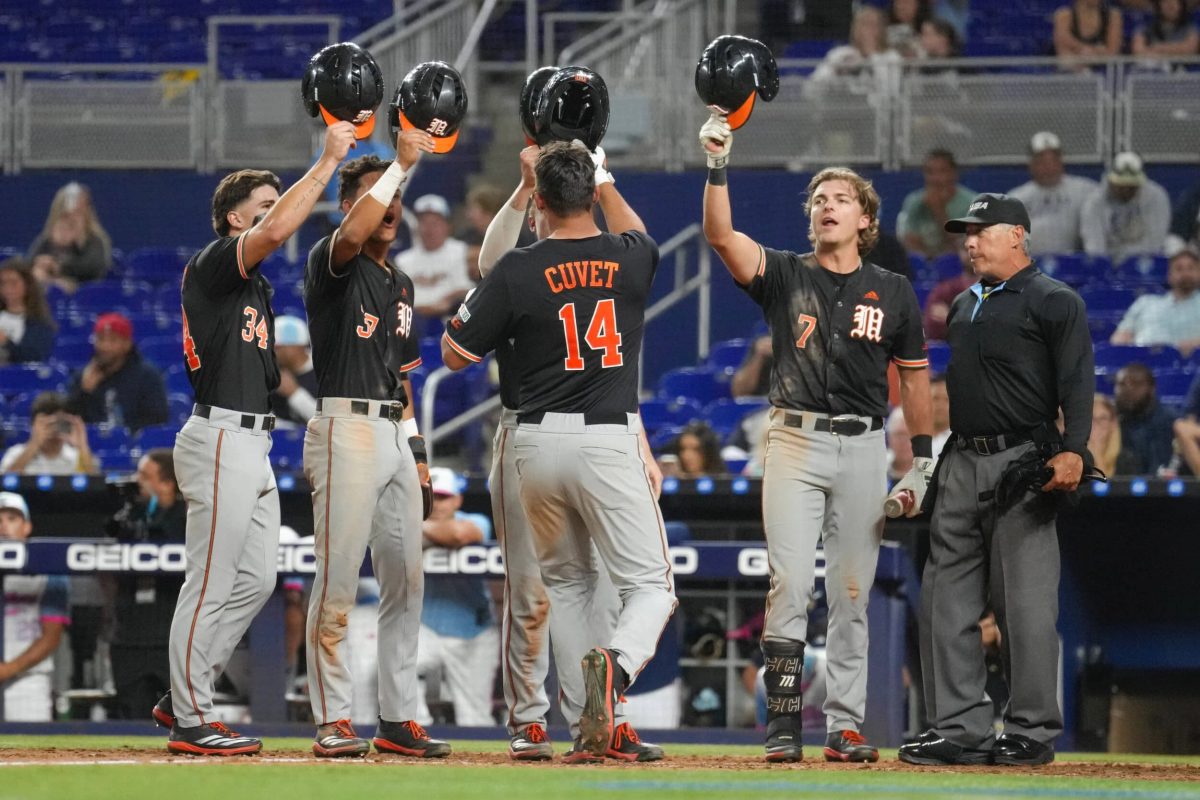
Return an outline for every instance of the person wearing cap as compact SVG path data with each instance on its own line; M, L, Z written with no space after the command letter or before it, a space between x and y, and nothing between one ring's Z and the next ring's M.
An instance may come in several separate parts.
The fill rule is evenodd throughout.
M90 450L85 427L79 416L69 413L67 398L58 392L43 392L36 396L31 407L31 421L30 436L27 441L8 448L0 460L0 473L11 473L41 475L63 475L98 472L99 464Z
M1200 346L1200 253L1186 246L1173 255L1169 262L1167 280L1169 291L1163 294L1145 294L1137 298L1124 316L1111 338L1112 344L1130 344L1145 347L1167 345L1176 347L1186 359Z
M285 315L275 318L275 339L274 350L280 374L280 384L269 396L272 411L280 422L303 427L316 413L316 398L318 387L311 354L309 331L305 321L295 316ZM278 428L286 425L277 423Z
M1106 185L1098 188L1086 199L1081 212L1083 250L1090 255L1108 256L1116 265L1130 256L1163 253L1171 218L1169 196L1161 185L1149 179L1144 171L1142 159L1135 153L1127 151L1117 154L1106 176Z
M946 231L963 235L979 281L955 299L948 316L950 359L947 377L952 435L942 452L925 508L931 510L930 551L921 593L920 644L926 706L932 727L898 753L903 762L927 765L986 764L1036 765L1054 760L1053 742L1064 727L1057 697L1059 650L1056 628L1060 555L1055 523L1057 499L1051 492L1074 492L1084 472L1095 385L1093 352L1083 300L1072 288L1039 272L1027 252L1030 218L1022 202L1002 194L981 194L972 201L965 216L947 221ZM997 739L978 624L991 600L1004 644L1003 658L1010 691L1003 733ZM991 494L1008 467L1021 459L1045 459L1054 474L1042 487L1001 508ZM1060 434L1055 423L1061 407L1066 429Z
M53 655L62 639L64 628L70 624L68 580L66 576L25 575L5 575L2 579L5 606L3 638L3 658L0 662L0 685L4 692L4 722L49 722L52 718L52 697ZM0 492L0 541L25 541L32 533L33 527L27 503L21 495L11 492Z
M469 274L467 261L468 247L465 243L451 236L451 210L446 200L439 195L427 194L417 198L412 206L417 218L417 238L411 248L400 253L396 259L397 266L412 279L419 299L415 308L416 313L425 319L442 318L456 309L466 295L474 286ZM418 323L418 329L424 330L424 323Z
M1073 253L1081 250L1081 212L1084 202L1100 186L1097 182L1081 176L1069 175L1065 171L1060 137L1050 131L1040 131L1031 138L1029 166L1031 180L1009 191L1009 196L1022 201L1039 233L1029 241L1031 255Z
M94 355L85 367L72 376L69 389L69 404L77 410L85 422L91 424L103 423L135 431L146 426L165 423L168 419L168 404L163 376L156 368L144 361L133 340L133 327L129 319L120 313L112 312L98 316L93 329Z
M953 153L944 149L933 149L926 155L922 169L925 186L910 193L905 197L897 219L896 233L910 253L917 253L931 258L954 251L956 241L943 230L943 223L950 218L964 215L975 192L958 183L958 166Z
M499 660L500 640L491 597L483 578L433 574L426 576L418 646L418 674L425 677L433 670L444 670L443 686L448 690L454 708L456 725L489 726L496 724L492 712L492 691ZM424 547L453 551L492 540L492 525L485 515L463 512L459 477L449 468L435 467L430 470L434 498L432 514L422 525ZM419 694L420 703L418 720L426 724L431 721L423 690Z

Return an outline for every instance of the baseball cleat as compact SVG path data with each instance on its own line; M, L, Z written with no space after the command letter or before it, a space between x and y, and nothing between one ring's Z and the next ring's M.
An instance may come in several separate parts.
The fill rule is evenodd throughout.
M379 753L393 753L412 757L427 758L437 758L449 756L452 748L447 742L430 738L422 726L414 721L392 722L380 718L373 743Z
M824 749L825 761L856 762L877 762L879 758L878 750L869 744L861 734L855 731L845 730L837 732L832 732L828 734Z
M510 738L509 757L514 760L526 760L535 761L550 760L553 756L553 748L543 726L538 723L533 723Z
M167 748L172 753L188 755L212 755L217 756L250 755L260 753L263 744L259 739L240 736L218 721L193 727L173 726L168 741Z
M612 654L604 648L596 648L586 653L581 662L584 680L585 701L579 723L581 745L599 758L605 757L613 737L614 708L617 702L617 691L613 685L614 669Z
M803 752L800 740L789 733L784 732L768 738L766 742L764 759L768 762L775 763L788 763L799 762L803 760Z
M175 716L173 712L172 697L171 692L169 689L166 694L156 703L152 710L152 715L157 725L170 729L175 725Z
M595 754L583 746L581 739L578 738L573 741L571 748L564 754L562 759L563 763L571 765L584 764L596 764L603 763L604 758Z
M634 762L647 762L661 760L665 757L663 748L653 744L643 743L631 724L627 722L618 726L614 729L613 736L605 755L609 758Z
M349 720L341 719L318 727L315 739L312 747L314 755L323 758L356 757L365 757L370 749L370 743L367 739L357 736Z

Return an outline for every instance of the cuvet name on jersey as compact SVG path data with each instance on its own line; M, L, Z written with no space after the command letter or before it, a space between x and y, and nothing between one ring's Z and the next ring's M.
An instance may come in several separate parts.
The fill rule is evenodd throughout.
M557 294L567 290L589 288L612 288L614 279L621 265L613 261L589 260L591 261L573 261L564 263L545 269L544 274L552 292Z

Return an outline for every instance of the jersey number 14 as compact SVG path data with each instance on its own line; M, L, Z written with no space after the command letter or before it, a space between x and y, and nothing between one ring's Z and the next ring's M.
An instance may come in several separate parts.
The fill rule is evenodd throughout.
M600 366L604 369L623 366L623 356L621 352L622 336L617 327L615 304L613 299L598 300L583 340L591 350L602 352ZM586 366L580 350L575 304L569 303L561 307L558 315L563 324L566 348L565 369L569 371L582 371Z

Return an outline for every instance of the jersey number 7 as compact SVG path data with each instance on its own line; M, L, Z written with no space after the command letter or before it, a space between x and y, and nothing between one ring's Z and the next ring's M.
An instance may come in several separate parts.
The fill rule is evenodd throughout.
M591 350L602 351L601 368L619 367L623 365L623 356L621 352L622 336L617 327L614 299L604 299L597 302L583 340ZM580 351L575 303L569 303L561 307L558 315L563 324L567 356L564 360L564 368L569 371L580 371L584 369L585 363Z

